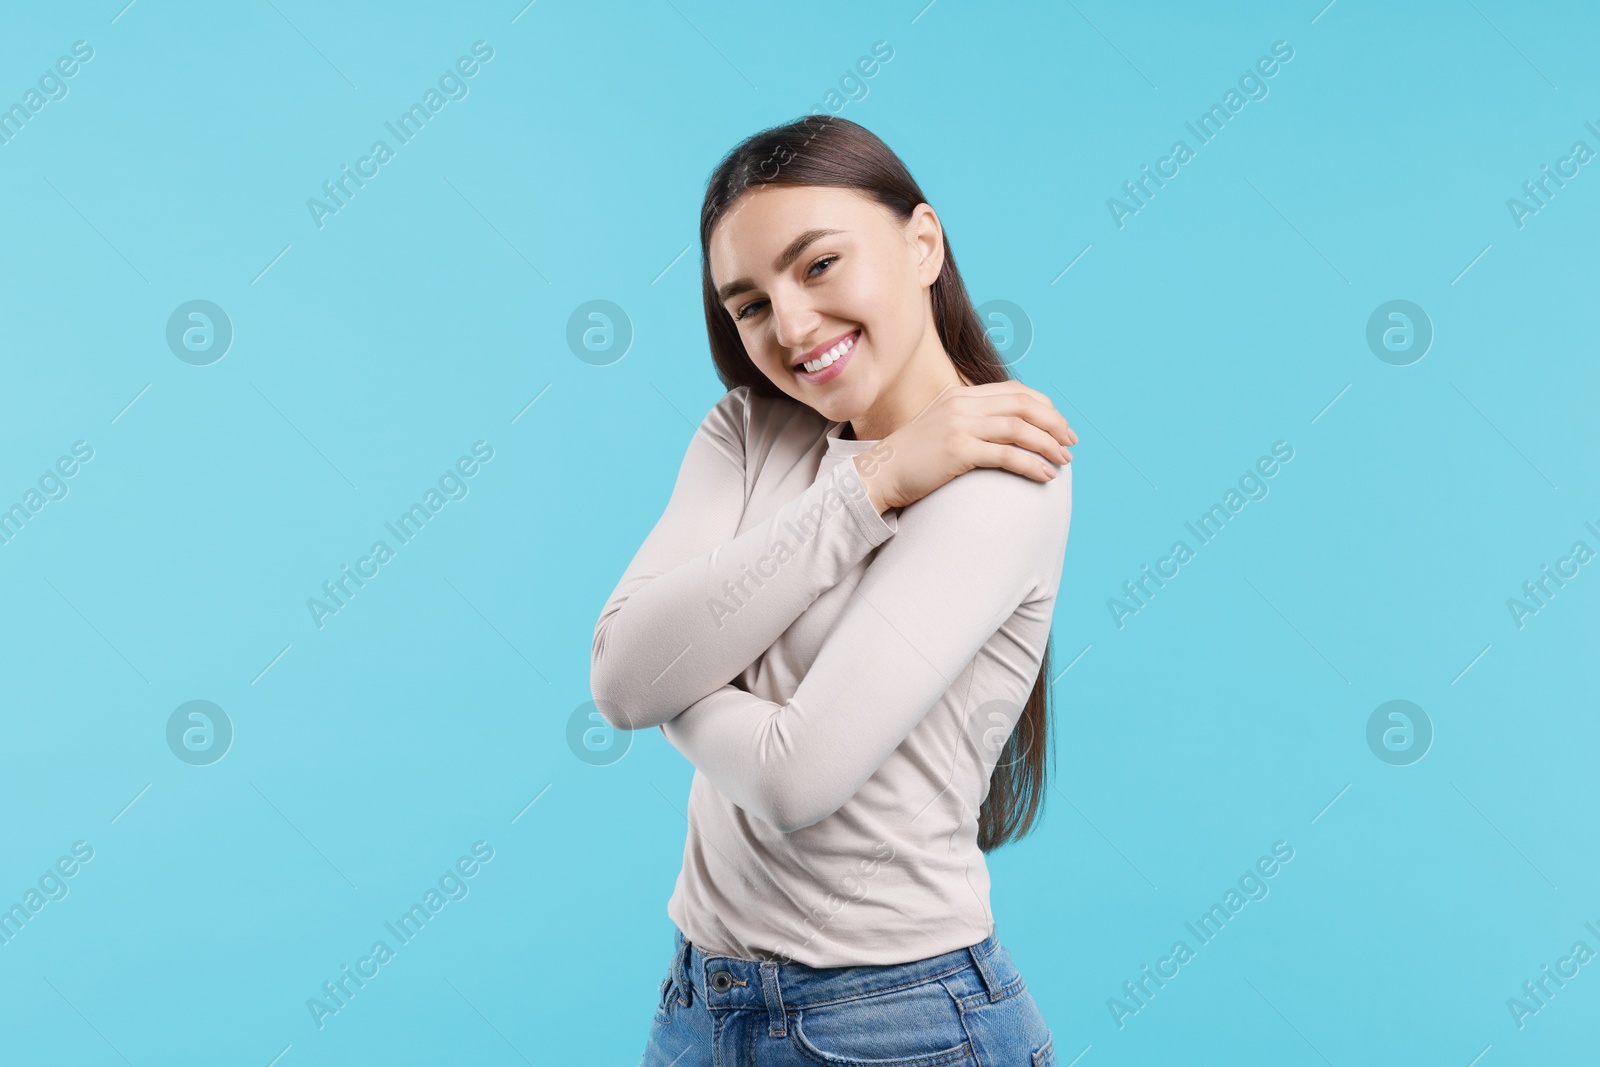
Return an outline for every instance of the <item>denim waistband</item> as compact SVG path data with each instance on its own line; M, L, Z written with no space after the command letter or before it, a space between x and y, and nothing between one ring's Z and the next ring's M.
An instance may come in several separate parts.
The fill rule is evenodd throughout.
M997 929L976 944L928 958L893 965L816 968L793 962L761 961L705 954L676 928L673 978L679 1002L687 1005L692 995L713 1008L766 1009L774 1036L784 1034L786 1007L808 1007L852 999L871 993L917 985L973 966L992 1002L1000 999L1007 982L997 967L995 955L1000 946Z

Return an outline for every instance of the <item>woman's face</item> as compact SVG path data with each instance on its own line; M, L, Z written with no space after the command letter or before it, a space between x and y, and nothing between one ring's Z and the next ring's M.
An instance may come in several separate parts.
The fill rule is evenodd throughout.
M811 186L757 186L741 195L712 231L709 249L711 276L722 307L734 321L751 360L781 391L833 421L854 421L859 438L880 436L860 422L887 427L908 418L956 376L933 325L929 292L943 262L942 232L931 207L921 203L905 223L871 199L847 188ZM816 365L831 350L839 357L831 366Z

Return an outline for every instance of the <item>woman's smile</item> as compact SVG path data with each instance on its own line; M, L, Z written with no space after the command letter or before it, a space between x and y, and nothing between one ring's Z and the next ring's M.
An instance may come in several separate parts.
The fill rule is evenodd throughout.
M814 359L798 364L794 367L795 373L804 380L813 384L822 384L836 377L843 372L851 357L860 338L860 330L856 329L826 349Z

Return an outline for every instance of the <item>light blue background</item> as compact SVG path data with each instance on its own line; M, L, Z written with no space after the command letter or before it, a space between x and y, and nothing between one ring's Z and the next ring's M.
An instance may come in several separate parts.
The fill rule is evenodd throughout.
M690 765L653 730L610 766L587 765L567 746L600 606L662 508L694 427L721 394L704 339L695 235L704 179L745 134L810 112L879 39L895 54L839 114L867 125L903 157L941 216L974 300L1012 300L1036 332L1015 373L1051 395L1076 428L1075 510L1055 628L1056 756L1045 819L1033 836L990 857L998 927L1052 1026L1060 1063L1541 1064L1592 1058L1600 1033L1600 962L1592 962L1519 1030L1505 1002L1600 923L1595 655L1600 566L1588 565L1519 630L1505 602L1582 539L1597 550L1595 292L1600 164L1590 164L1520 229L1505 202L1600 123L1592 7L1491 0L1210 5L823 3L783 9L693 0L631 4L110 3L11 6L0 34L0 105L9 106L80 39L95 55L1 151L0 507L14 503L80 438L95 455L0 553L4 754L0 906L10 906L80 839L95 855L0 953L0 1059L15 1064L637 1063L672 943L665 906L681 861ZM1280 839L1296 852L1255 901L1120 1030L1106 1004ZM468 887L320 1030L305 1005L478 840L496 850ZM495 458L321 630L305 604L480 439ZM1116 627L1106 604L1280 440L1295 457L1137 616ZM305 206L479 39L495 57L321 230ZM1121 230L1105 206L1279 40L1295 58ZM166 747L167 718L189 699L216 701L237 733L220 763L191 767ZM166 347L167 317L192 298L224 307L236 333L225 359L193 367ZM1366 346L1367 317L1391 298L1417 302L1436 330L1424 359L1393 367ZM1366 745L1367 718L1391 698L1417 702L1436 732L1421 762L1392 767ZM567 317L591 298L622 305L636 334L624 359L596 367L567 347Z

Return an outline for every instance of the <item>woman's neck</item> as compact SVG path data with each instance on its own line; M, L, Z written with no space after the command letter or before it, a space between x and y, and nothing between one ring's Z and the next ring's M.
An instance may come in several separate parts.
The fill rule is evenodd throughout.
M880 440L911 422L925 410L929 404L951 386L964 386L969 384L941 349L941 358L928 373L919 374L916 381L906 379L898 383L893 396L881 397L875 409L862 418L847 421L849 436L843 439L856 440Z

